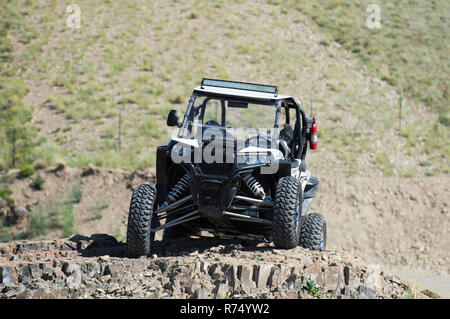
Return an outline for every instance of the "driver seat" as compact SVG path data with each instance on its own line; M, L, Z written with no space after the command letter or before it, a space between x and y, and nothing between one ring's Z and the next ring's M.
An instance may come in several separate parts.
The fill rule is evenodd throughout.
M279 139L280 145L280 150L284 153L286 160L291 154L291 150L292 144L294 140L294 131L290 124L286 123L283 128L280 132L280 141Z

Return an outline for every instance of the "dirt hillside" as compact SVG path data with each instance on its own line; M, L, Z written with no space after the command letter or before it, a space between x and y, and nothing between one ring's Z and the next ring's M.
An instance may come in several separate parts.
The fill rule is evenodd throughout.
M345 252L371 263L379 264L419 286L431 288L450 298L450 255L448 251L450 240L449 208L450 204L450 180L446 178L427 177L426 178L332 178L323 177L311 209L323 213L327 218L329 233L329 249Z

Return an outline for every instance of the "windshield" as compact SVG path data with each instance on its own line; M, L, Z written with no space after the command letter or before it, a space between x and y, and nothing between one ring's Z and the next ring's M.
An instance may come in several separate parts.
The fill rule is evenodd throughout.
M215 98L201 96L197 96L189 107L178 136L186 138L199 138L199 134L204 132L206 128L213 128L230 133L236 138L241 139L247 139L253 136L261 136L270 138L277 119L277 108L275 103L265 104L252 103L235 99Z

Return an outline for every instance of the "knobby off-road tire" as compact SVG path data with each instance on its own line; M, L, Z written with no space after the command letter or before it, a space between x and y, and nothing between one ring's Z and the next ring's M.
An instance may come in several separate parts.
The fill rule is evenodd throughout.
M321 251L326 249L327 231L327 225L324 216L320 214L316 213L312 213L302 217L301 222L300 233L299 246L312 250L317 250Z
M299 243L302 194L302 189L299 180L291 176L281 177L278 183L276 192L275 201L273 223L273 240L276 247L286 249L290 249L296 247Z
M150 254L151 246L154 236L151 232L151 223L153 212L154 203L156 196L156 190L151 186L147 184L142 184L134 189L130 205L127 230L127 243L128 255L131 257L137 257Z

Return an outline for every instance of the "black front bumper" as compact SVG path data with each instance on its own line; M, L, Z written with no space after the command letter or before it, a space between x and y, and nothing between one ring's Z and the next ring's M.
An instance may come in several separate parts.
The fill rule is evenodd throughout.
M240 177L241 174L247 173L266 165L267 164L260 164L228 168L228 174L208 174L204 173L206 167L196 166L190 164L186 164L188 170L192 177L191 191L193 196L194 205L198 207L201 214L210 220L218 222L223 219L223 211L230 208L231 204L239 189ZM227 164L215 164L208 167L224 172L219 165L229 165Z

